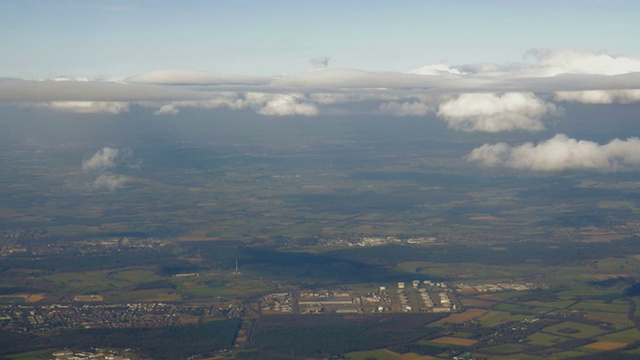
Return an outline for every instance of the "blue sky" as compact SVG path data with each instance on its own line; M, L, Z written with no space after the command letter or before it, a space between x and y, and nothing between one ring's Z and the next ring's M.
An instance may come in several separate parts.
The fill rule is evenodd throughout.
M251 0L205 1L180 1L0 0L0 107L32 108L38 111L115 116L142 111L160 118L178 116L187 109L249 111L263 117L322 118L355 112L388 118L413 117L443 122L453 131L523 135L548 134L564 116L564 107L599 106L626 108L640 105L640 1L606 0L511 0L369 1L325 0L275 1ZM560 133L537 143L486 143L471 151L466 158L483 166L549 172L571 169L615 171L621 166L640 168L638 133L600 144L568 134ZM589 117L585 121L611 127L608 117ZM327 68L314 68L312 59L329 59Z
M109 78L124 77L162 68L187 68L214 72L259 75L278 75L308 71L311 67L310 58L330 57L330 67L372 70L404 71L441 61L452 64L520 62L529 48L568 48L580 50L605 50L613 54L640 55L640 1L309 1L85 1L45 1L5 0L0 3L0 42L3 46L3 54L0 58L0 77L47 78L62 76Z

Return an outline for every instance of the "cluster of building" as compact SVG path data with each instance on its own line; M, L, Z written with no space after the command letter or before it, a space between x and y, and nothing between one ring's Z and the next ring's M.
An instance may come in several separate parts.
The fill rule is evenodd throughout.
M65 329L92 328L119 328L158 327L174 325L178 324L180 316L226 316L233 317L242 315L242 307L232 306L221 308L213 306L158 303L131 303L127 304L59 304L32 306L28 305L0 305L0 331L29 332L45 333Z
M327 247L370 247L387 245L398 244L421 245L434 244L437 238L433 237L421 237L402 239L392 236L386 237L362 237L358 239L344 239L340 238L334 239L323 239L319 241L319 245Z
M45 255L56 255L74 253L81 255L85 255L90 254L94 255L107 254L126 250L130 251L141 250L157 250L165 247L167 243L160 239L151 237L145 238L125 237L108 239L96 241L84 241L78 242L61 240L53 242L30 241L39 238L34 235L30 238L9 236L5 235L6 239L0 240L0 257L10 256L16 254L22 254L38 256Z
M401 304L401 308L403 312L412 312L412 308L410 304L409 306L409 301L405 290L405 286L404 282L399 282L397 291Z
M447 283L435 283L429 280L413 280L411 284L412 291L417 291L421 302L420 307L420 311L425 312L434 312L438 313L445 312L449 312L457 310L457 306L452 303ZM404 312L409 312L413 311L413 307L410 305L409 298L407 295L407 288L404 282L398 282L398 288L397 290L401 305L401 310ZM434 303L433 298L437 292L438 299L437 303Z
M298 299L298 305L301 313L312 314L316 314L331 311L337 313L362 313L361 301L359 296L355 296L348 293L328 291L320 291L318 292L302 290Z
M0 237L7 239L22 239L26 240L31 239L41 239L47 236L46 232L42 230L37 230L26 228L13 228L9 229L6 229L0 232Z
M372 312L386 312L391 310L391 306L392 301L391 297L387 291L385 286L380 286L378 291L371 292L366 295L362 297L362 301L368 303L374 304L372 308Z
M283 293L275 293L269 294L260 298L260 303L261 311L272 311L286 313L291 313L293 310L293 306L294 304L292 294L288 292Z
M453 309L454 311L456 308L456 306L452 304L448 294L445 292L441 292L438 294L440 302L440 306L438 307L433 307L432 311L435 312L449 312Z
M456 291L469 294L470 293L496 292L507 291L524 291L542 288L546 288L547 286L533 283L509 283L487 284L482 284L472 285L464 283L457 283L453 285L455 286Z
M130 360L130 358L122 355L123 352L115 350L109 349L94 348L90 350L84 351L73 351L67 350L59 351L52 353L50 360ZM131 351L128 348L127 353Z

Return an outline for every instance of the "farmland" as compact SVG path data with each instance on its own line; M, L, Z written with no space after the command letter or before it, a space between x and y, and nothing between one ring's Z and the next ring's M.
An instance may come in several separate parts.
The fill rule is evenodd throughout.
M214 347L198 346L204 354L230 345L239 326L241 333L232 354L238 358L261 359L341 356L357 359L447 358L468 352L479 358L566 358L601 354L612 357L636 354L638 348L637 311L638 258L640 251L637 171L622 170L614 174L569 172L539 175L503 169L471 168L464 156L478 141L437 124L408 119L401 127L388 128L382 120L356 117L318 123L277 119L193 120L198 132L174 132L176 124L146 116L138 124L149 139L122 133L117 143L96 142L121 149L125 156L110 170L128 179L116 192L93 188L94 175L82 170L82 162L98 150L94 142L73 142L62 134L42 144L11 149L2 146L0 222L0 303L18 312L18 306L34 306L34 312L56 305L90 309L134 303L206 309L209 314L182 312L171 325L187 332L230 316L236 321L219 329L232 332ZM328 291L349 295L358 314L339 315L330 307L323 315L302 315L297 303L302 292L321 293ZM260 298L273 294L292 294L291 313L260 309ZM422 303L419 288L440 306L440 291L452 296L451 313L435 313ZM51 333L19 351L61 347L59 334ZM89 124L73 117L67 120L79 129L99 128L97 138L109 133L109 122ZM397 282L406 282L410 310L403 311ZM30 343L32 335L18 334L22 344ZM487 134L482 141L500 141L497 135ZM126 345L119 332L107 333ZM384 287L389 298L373 293ZM411 288L412 280L420 280L420 287ZM395 329L392 337L382 329Z

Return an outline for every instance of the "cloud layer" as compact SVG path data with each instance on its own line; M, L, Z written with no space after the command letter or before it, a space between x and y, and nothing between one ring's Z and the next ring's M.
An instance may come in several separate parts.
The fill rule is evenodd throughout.
M101 81L79 77L59 79L55 81L0 80L0 102L8 102L67 112L117 114L129 111L131 103L152 108L153 114L166 116L179 114L181 108L213 109L223 107L235 110L248 109L265 116L314 116L349 103L359 103L368 107L370 113L397 116L425 116L433 112L452 129L467 131L500 132L505 131L539 131L545 128L544 119L560 114L562 109L553 102L576 102L593 104L628 103L640 102L640 58L589 51L534 49L527 53L533 63L483 64L429 64L407 72L373 71L328 68L330 58L322 57L311 60L316 69L303 73L266 77L224 74L184 69L162 69L132 76L121 81Z
M578 169L608 171L615 170L620 166L640 166L640 138L636 137L629 138L625 140L615 139L603 145L590 141L572 139L563 134L558 134L552 138L536 144L530 142L517 146L511 146L505 143L485 144L473 150L467 157L467 161L476 162L488 167L500 166L523 170L544 171L557 171L569 169Z
M576 102L588 104L627 104L636 102L640 102L640 90L592 90L590 91L566 91L556 92L555 99L559 101Z

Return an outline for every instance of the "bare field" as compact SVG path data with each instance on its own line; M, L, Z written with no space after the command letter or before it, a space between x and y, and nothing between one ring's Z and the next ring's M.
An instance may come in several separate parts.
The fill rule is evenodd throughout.
M438 338L430 340L432 342L445 344L461 346L470 346L475 345L478 341L474 340L466 339L451 337L440 337L442 338Z
M599 341L594 343L593 343L583 346L583 347L588 349L603 350L612 350L624 347L624 346L628 345L628 343L616 342Z
M20 298L24 299L25 302L29 303L33 303L38 302L46 298L46 294L40 293L36 293L38 294L16 294L4 295L0 295L0 298L8 299L9 298Z
M414 353L408 353L400 354L387 349L385 349L381 351L383 351L388 354L398 359L403 360L432 360L437 359L437 358L427 355L421 355Z

